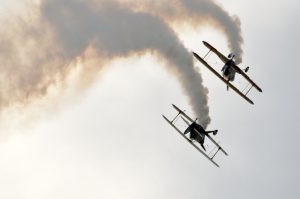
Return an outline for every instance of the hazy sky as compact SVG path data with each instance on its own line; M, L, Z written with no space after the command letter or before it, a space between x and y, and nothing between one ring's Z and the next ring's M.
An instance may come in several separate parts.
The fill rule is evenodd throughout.
M299 198L298 180L300 176L298 169L300 165L299 150L299 104L300 100L298 78L300 71L297 62L300 30L298 26L300 21L299 2L295 0L281 1L238 1L227 0L216 2L232 15L237 15L240 19L244 43L243 47L244 53L242 67L250 65L249 75L263 88L263 93L253 92L252 97L255 105L250 105L232 91L227 92L225 85L205 69L200 63L195 62L201 71L204 81L204 86L208 88L208 103L212 121L207 129L219 129L218 139L229 154L227 158L220 154L216 159L222 168L217 168L209 162L174 131L161 117L162 113L170 117L175 114L171 107L172 102L192 115L191 108L178 80L165 66L169 63L161 62L159 57L153 56L148 53L140 56L135 55L110 62L102 74L96 74L96 80L83 89L68 84L60 85L61 90L52 95L33 102L28 108L2 112L0 152L0 198L10 199L71 198L179 198L206 198L211 199L226 198ZM209 41L227 55L230 51L227 47L226 38L212 27L190 27L188 22L184 27L174 29L188 49L202 55L206 52L201 40ZM18 1L1 1L3 7L0 14L2 26L10 26L15 16L20 14L22 7ZM12 56L10 52L0 52ZM82 14L78 12L79 19Z

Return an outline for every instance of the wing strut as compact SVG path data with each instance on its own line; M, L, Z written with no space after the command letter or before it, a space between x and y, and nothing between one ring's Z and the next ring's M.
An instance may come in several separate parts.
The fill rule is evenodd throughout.
M211 51L211 49L210 49L203 58L204 59L208 56Z
M216 153L212 156L212 160L214 158L221 148L219 146L218 149Z
M227 156L228 156L227 152L213 139L210 135L206 135L217 147L218 145L218 150L220 150Z
M247 97L247 95L253 87L253 83L251 86L245 94Z

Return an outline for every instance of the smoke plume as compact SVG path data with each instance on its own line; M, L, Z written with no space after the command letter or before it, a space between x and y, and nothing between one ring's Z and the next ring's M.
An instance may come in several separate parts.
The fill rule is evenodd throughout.
M230 47L238 55L243 55L240 45L242 41L238 19L229 16L223 9L212 1L204 0L192 0L154 1L131 1L83 0L41 0L40 4L32 8L31 14L23 18L14 19L4 28L0 29L0 61L2 65L0 79L0 109L17 104L26 104L46 95L51 87L64 83L69 74L76 68L76 64L80 59L83 64L83 73L91 75L105 67L105 60L121 57L127 57L134 53L152 52L168 64L169 70L178 78L183 91L187 95L194 112L199 116L199 122L206 127L210 121L207 100L207 91L202 84L202 78L198 71L194 68L192 55L183 45L169 23L187 21L193 26L205 23L209 20L219 30L225 33ZM99 56L102 61L97 63L89 63L89 60Z
M243 52L242 48L243 40L241 32L240 21L238 17L234 16L230 16L222 7L218 5L212 0L173 0L171 4L169 0L162 0L153 2L152 0L144 0L142 4L138 1L132 1L128 0L127 3L128 7L135 8L135 9L150 12L155 15L159 16L165 20L170 23L188 23L192 27L198 27L201 25L208 25L216 28L216 30L221 31L226 36L229 49L236 55L236 63L242 63L242 56Z

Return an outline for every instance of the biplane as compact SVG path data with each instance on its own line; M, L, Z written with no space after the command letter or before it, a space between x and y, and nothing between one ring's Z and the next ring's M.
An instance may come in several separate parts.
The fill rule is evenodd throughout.
M228 155L226 151L212 138L211 134L216 135L218 131L219 130L206 131L201 125L197 123L197 118L193 120L183 111L173 104L172 105L173 107L178 113L173 120L169 120L168 118L163 115L162 115L165 120L183 137L202 154L216 166L219 167L219 165L214 161L214 157L216 156L219 151L221 151L226 155ZM205 147L204 146L205 139L206 137L215 145L215 149L217 148L217 150L213 150L212 149L213 154L208 153L205 151L207 151ZM179 116L181 116L181 118L188 126L183 133L175 124L176 121ZM189 132L189 138L187 135ZM201 148L199 146L200 144Z
M237 66L234 60L235 55L231 53L226 57L211 45L207 42L203 41L203 43L209 50L203 58L200 57L197 53L193 52L194 57L197 59L212 72L227 85L227 90L230 88L251 104L255 104L253 102L247 95L253 87L257 89L260 93L263 90L252 80L249 77L246 73L248 72L249 68L250 67L247 67L243 70ZM212 52L216 54L225 65L224 66L221 71L223 76L222 76L212 67L205 61L205 58L210 54L208 53ZM229 82L233 82L235 78L235 77L236 72L237 73L244 77L249 83L246 88L242 91L237 88L232 84ZM248 86L251 85L250 87Z

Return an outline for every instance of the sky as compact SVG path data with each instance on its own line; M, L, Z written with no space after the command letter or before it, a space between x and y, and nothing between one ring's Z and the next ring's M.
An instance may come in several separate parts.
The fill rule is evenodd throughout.
M161 113L170 118L176 114L170 105L174 103L194 117L193 105L178 77L169 67L170 63L150 51L139 53L130 53L110 61L99 52L87 51L81 59L78 55L77 47L84 45L79 42L74 44L72 32L67 29L59 33L61 41L53 40L53 35L46 34L49 27L45 24L41 32L36 32L36 37L41 44L39 52L27 42L24 35L14 35L17 48L21 51L24 44L27 57L24 62L35 63L44 67L51 66L62 62L68 66L78 62L78 66L73 71L66 67L61 74L68 74L68 78L56 77L60 80L52 84L46 95L33 94L34 98L22 102L23 90L15 93L7 89L12 104L5 108L1 102L0 143L0 197L9 199L62 198L193 198L298 198L300 193L298 187L300 159L298 153L300 149L298 142L300 138L298 116L300 98L298 84L297 48L299 44L299 2L295 0L281 1L226 1L214 1L230 14L238 16L241 23L243 58L241 67L250 66L249 75L263 89L263 93L257 93L254 89L250 95L256 105L251 105L230 90L203 66L194 59L195 66L199 69L203 79L203 85L208 91L208 102L210 123L206 129L219 129L216 138L230 155L225 157L221 153L215 158L221 168L216 168L175 132L162 118ZM225 54L230 54L227 37L208 21L204 26L193 27L188 17L183 26L172 24L175 34L189 51L194 51L203 56L206 50L201 41L205 39ZM17 18L26 18L35 8L28 9L33 2L6 1L1 0L2 8L0 14L3 26L8 28L12 24L18 24ZM14 64L19 64L10 50L1 47L0 51L3 71L8 71L4 57L13 57ZM105 62L105 66L98 72L92 66L89 73L80 73L85 67ZM111 51L104 51L110 59L115 53L115 46L109 46ZM1 28L1 35L12 30L20 31L18 29ZM83 9L78 14L78 19L85 18ZM61 51L61 43L70 50ZM244 86L242 80L238 79L237 86ZM217 60L212 56L209 61L216 64ZM28 67L28 73L39 70ZM34 24L37 17L29 15ZM2 80L1 96L5 87ZM73 79L81 79L79 83ZM14 71L17 77L19 71ZM184 14L181 19L185 21ZM19 87L7 87L13 89Z

